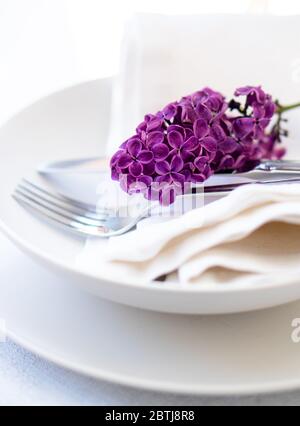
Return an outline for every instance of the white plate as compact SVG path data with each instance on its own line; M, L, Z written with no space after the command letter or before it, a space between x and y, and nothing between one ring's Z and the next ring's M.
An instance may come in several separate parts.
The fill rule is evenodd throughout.
M37 265L1 237L0 244L0 317L6 320L8 335L27 348L62 366L96 378L131 386L160 391L207 395L237 395L292 390L300 387L300 345L291 342L292 319L300 316L300 302L256 313L204 317L162 314L139 310L104 301L74 287L71 279L67 280Z
M288 284L265 282L256 285L248 284L242 287L234 284L223 286L212 285L207 287L201 286L180 287L177 282L159 283L142 282L135 285L122 276L117 283L79 270L75 263L75 259L83 248L84 240L62 232L37 218L17 204L10 195L20 178L31 173L40 163L62 159L99 156L103 155L108 132L111 90L111 80L107 79L82 84L50 96L33 105L15 117L0 130L0 197L1 201L0 218L0 227L21 248L36 259L53 269L64 277L71 277L73 282L101 297L114 301L141 308L171 313L206 314L239 312L270 307L300 299L300 284L293 282Z

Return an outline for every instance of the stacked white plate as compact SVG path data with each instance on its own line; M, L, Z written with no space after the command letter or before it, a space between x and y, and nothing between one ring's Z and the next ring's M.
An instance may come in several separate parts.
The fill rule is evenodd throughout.
M80 272L74 261L84 244L84 240L64 233L46 223L18 205L11 197L14 187L23 176L29 176L40 162L101 155L108 129L111 80L100 80L71 88L42 100L16 116L0 130L0 200L0 227L15 244L42 264L38 265L8 244L1 254L0 317L6 320L8 335L23 346L58 364L90 376L132 386L162 391L210 395L259 393L300 388L299 346L292 340L292 321L300 316L300 302L262 311L219 316L180 315L175 312L189 312L189 299L198 301L200 314L204 303L210 302L214 312L214 301L223 299L227 307L232 299L234 312L245 310L248 297L259 309L262 294L270 296L263 305L270 306L297 299L299 293L295 287L287 298L284 287L279 290L270 283L266 294L261 288L205 290L195 288L184 290L176 287L176 283L165 284L151 283L135 287L120 278L120 282L110 282ZM151 312L137 307L166 312ZM134 306L123 306L112 301ZM110 299L106 301L98 296ZM169 297L172 303L166 303Z

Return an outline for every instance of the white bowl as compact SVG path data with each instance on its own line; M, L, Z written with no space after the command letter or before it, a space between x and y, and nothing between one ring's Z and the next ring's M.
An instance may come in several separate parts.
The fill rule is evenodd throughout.
M242 312L261 309L286 303L300 298L300 286L298 281L284 282L279 277L274 281L263 281L258 284L216 286L199 286L181 287L177 282L157 283L142 282L138 285L130 282L123 276L117 282L82 272L74 261L82 249L85 241L79 237L63 233L59 230L33 215L15 202L11 196L14 187L23 176L28 176L40 163L62 159L103 155L108 131L111 93L111 79L104 79L82 84L52 95L29 107L11 120L0 131L0 197L1 201L0 218L0 227L21 249L46 266L55 269L58 273L71 278L73 282L101 297L124 304L150 310L173 313L188 314L217 314Z

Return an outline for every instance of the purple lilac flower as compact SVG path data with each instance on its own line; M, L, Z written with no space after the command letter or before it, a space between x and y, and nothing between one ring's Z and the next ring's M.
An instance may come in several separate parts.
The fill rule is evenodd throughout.
M117 166L120 171L123 172L128 170L129 175L137 178L143 174L144 170L144 165L149 164L153 160L154 156L152 152L144 147L141 141L137 138L132 138L134 139L129 140L125 151L119 155L117 162Z
M157 175L156 182L162 183L166 183L170 185L174 184L177 185L183 185L185 181L185 176L180 173L183 168L184 164L183 160L179 155L175 155L170 162L166 161L157 162L155 168Z
M177 156L182 159L184 163L188 162L194 158L195 152L199 147L199 143L197 139L193 134L191 130L178 126L169 126L167 133L167 140L169 145L171 149L170 153L172 157Z
M207 88L184 97L180 100L169 104L156 114L147 114L136 130L136 134L123 143L111 160L112 179L119 181L122 189L130 194L141 193L150 200L158 200L163 204L173 203L178 194L182 193L182 189L193 183L205 182L213 173L237 171L241 172L253 169L262 159L279 159L285 154L285 150L279 145L283 134L281 127L282 113L291 107L282 107L277 103L260 87L246 86L236 90L234 99L228 103L222 94L211 89ZM270 128L275 114L279 115L277 122Z

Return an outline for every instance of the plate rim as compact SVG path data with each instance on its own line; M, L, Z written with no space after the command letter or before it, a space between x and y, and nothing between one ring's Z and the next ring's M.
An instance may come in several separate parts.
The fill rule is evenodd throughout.
M85 278L107 282L107 283L124 287L125 286L131 289L142 289L146 291L169 292L183 294L190 293L208 295L214 294L223 295L249 293L268 290L280 286L277 284L272 284L272 277L279 275L270 273L265 275L269 280L262 286L258 283L252 283L248 282L244 283L242 287L234 283L230 283L225 286L198 284L194 284L187 286L181 286L178 282L170 280L161 285L158 281L149 282L148 280L139 281L139 283L128 280L124 277L118 280L112 279L106 276L101 276L95 273L82 270L76 265L72 266L48 254L44 251L38 250L29 242L19 237L10 226L6 225L0 217L0 230L15 244L23 251L38 261L66 272ZM106 77L79 82L65 86L47 94L35 100L17 112L3 123L0 124L0 131L26 111L39 103L48 99L53 96L78 88L82 86L100 81L113 81L113 77ZM284 283L284 287L298 285L299 278L292 275L290 281Z
M6 335L11 340L25 349L47 361L67 370L81 375L85 377L107 382L107 383L129 387L135 389L159 392L166 394L173 394L204 397L231 397L235 396L242 397L257 395L271 395L300 390L300 379L281 381L276 381L265 384L258 384L233 386L221 386L193 385L193 388L187 385L183 386L165 381L153 381L133 378L128 375L118 375L101 369L86 368L81 366L77 363L72 362L68 362L60 357L48 354L42 349L31 343L27 340L17 336L14 332L7 330Z

